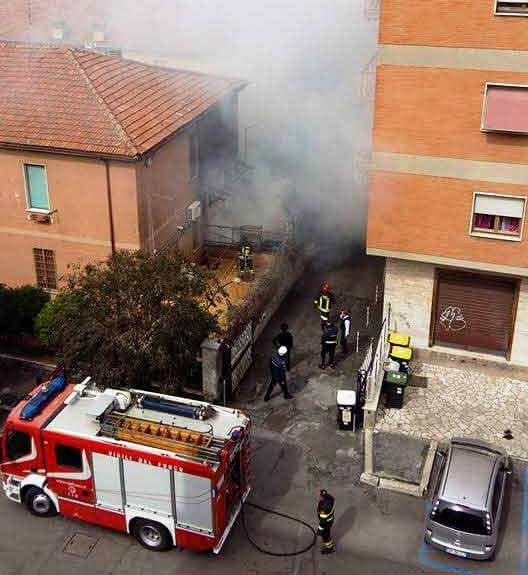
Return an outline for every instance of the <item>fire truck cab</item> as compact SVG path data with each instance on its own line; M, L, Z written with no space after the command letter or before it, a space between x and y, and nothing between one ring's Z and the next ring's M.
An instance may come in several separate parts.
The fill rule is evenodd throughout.
M0 441L0 478L5 495L14 502L22 503L36 516L47 517L57 514L133 534L144 547L153 550L162 550L172 546L219 552L249 492L249 419L241 411L182 398L139 390L97 389L89 378L77 385L69 384L62 373L56 372L15 407L8 417Z

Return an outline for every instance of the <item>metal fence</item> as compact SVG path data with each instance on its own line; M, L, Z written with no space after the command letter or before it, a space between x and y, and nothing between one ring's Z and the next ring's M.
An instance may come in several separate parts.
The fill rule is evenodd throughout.
M366 357L370 360L366 368L366 396L365 398L366 406L370 406L374 402L377 410L377 403L379 399L383 378L384 364L388 356L389 345L388 340L388 336L390 329L390 305L389 305L386 317L384 317L377 341L371 341Z
M288 232L266 230L262 227L248 226L235 227L215 225L207 225L205 228L205 244L212 246L234 247L238 248L243 238L251 244L256 251L263 251L275 249L293 240L292 234Z

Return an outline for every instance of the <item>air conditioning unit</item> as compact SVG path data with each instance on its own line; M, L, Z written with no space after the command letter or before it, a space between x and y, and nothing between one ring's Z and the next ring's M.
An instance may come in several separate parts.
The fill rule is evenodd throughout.
M187 211L187 220L190 221L195 221L199 219L201 215L201 203L200 201L196 201L194 202L188 206Z

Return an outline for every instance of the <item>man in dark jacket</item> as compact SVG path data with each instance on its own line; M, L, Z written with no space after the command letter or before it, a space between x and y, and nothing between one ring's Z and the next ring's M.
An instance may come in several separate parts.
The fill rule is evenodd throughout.
M331 534L331 530L334 520L334 506L335 502L333 497L324 489L320 491L320 496L317 510L319 522L318 530L318 534L322 539L321 554L329 554L335 551L335 544Z
M343 355L347 355L348 351L348 344L347 340L350 333L351 323L351 317L349 313L346 309L342 309L339 317L340 323L340 339Z
M329 366L333 369L335 366L334 358L338 339L338 330L333 321L327 321L321 340L321 361L320 368L325 370L327 355L329 360Z
M271 380L268 386L264 399L264 401L269 401L272 392L276 384L280 384L285 399L291 399L292 397L288 391L286 377L286 362L284 357L287 353L287 348L284 346L280 346L278 350L273 352L270 362L270 368Z
M290 371L291 355L293 347L293 337L289 329L288 324L284 323L281 326L281 330L279 334L273 339L273 343L277 349L283 346L287 348L287 354L285 355L286 367L287 371Z

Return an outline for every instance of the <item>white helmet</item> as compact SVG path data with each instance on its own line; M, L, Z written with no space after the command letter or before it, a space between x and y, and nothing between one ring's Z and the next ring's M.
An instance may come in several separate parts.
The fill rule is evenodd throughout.
M286 346L280 346L278 349L278 354L281 356L283 356L287 354L288 350Z

